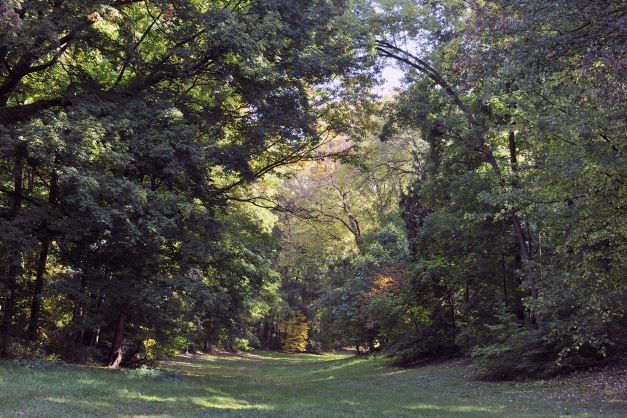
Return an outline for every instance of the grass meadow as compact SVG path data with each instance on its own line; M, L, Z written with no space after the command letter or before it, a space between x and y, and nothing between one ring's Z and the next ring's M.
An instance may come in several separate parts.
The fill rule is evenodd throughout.
M189 417L214 416L237 417L478 417L627 416L627 403L620 400L600 402L588 399L585 388L577 386L576 380L566 385L556 385L550 381L520 382L488 382L473 380L471 371L460 361L429 365L413 369L389 368L383 358L367 359L346 354L290 355L267 352L255 352L251 354L218 356L204 355L183 355L162 363L157 369L113 370L42 361L16 361L0 363L0 417Z

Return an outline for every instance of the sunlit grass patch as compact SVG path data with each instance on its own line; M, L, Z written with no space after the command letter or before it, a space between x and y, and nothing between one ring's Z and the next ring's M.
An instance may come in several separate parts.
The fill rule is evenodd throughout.
M118 417L193 417L198 416L283 417L414 417L418 416L471 417L621 416L625 403L591 404L574 399L568 402L555 401L555 394L564 387L552 387L550 382L518 383L496 383L472 381L461 366L453 364L432 365L414 369L397 369L386 367L386 359L380 358L370 359L343 354L319 355L284 355L279 353L258 352L239 356L181 356L161 364L159 369L151 371L116 371L95 368L91 369L61 364L39 364L35 367L9 362L0 365L0 416L53 416L74 417L95 416Z

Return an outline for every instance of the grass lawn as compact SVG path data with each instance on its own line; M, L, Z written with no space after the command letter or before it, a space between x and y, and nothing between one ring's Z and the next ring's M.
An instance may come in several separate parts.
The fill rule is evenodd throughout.
M269 416L292 417L382 417L386 416L475 417L627 416L627 402L621 395L613 401L590 400L586 388L578 385L576 379L569 380L567 385L551 382L497 383L473 381L467 368L458 362L430 365L415 369L386 368L384 359L366 359L343 354L309 355L288 355L266 352L257 352L244 356L180 356L163 364L159 370L116 371L40 361L0 363L0 417L67 417L82 416L123 417L210 416L244 417Z

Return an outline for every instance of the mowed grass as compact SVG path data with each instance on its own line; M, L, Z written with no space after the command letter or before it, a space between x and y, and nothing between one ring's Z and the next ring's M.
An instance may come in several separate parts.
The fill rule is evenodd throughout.
M575 383L557 386L552 381L542 382L495 383L472 380L470 372L461 362L430 365L414 369L398 369L386 367L386 359L369 359L341 354L311 355L287 355L268 352L257 352L241 356L219 356L197 355L181 356L162 364L157 371L117 371L48 362L0 362L0 416L5 417L184 417L207 416L245 417L472 417L627 416L627 403L623 401L584 401Z

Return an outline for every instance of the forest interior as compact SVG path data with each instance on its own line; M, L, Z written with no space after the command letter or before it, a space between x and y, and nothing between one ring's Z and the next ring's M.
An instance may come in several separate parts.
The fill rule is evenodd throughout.
M617 0L0 0L0 416L287 416L627 416L627 224L626 220L627 2Z

